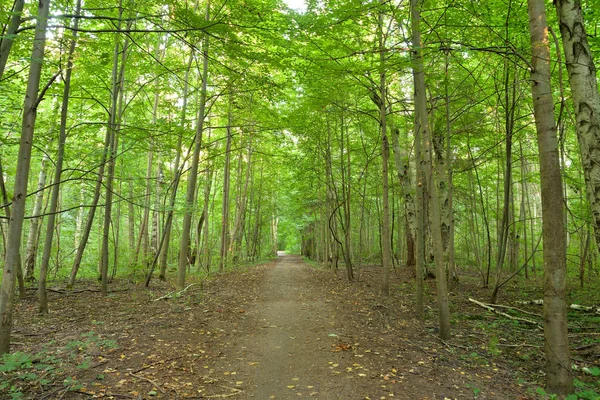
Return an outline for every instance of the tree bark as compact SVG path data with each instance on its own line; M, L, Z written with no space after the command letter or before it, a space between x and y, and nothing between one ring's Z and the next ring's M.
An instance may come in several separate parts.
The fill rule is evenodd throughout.
M67 134L66 128L67 126L68 110L70 95L71 78L73 65L73 57L77 42L79 19L78 17L81 9L81 0L78 0L76 5L75 16L73 23L73 35L69 46L67 63L64 78L63 98L62 100L59 133L57 153L54 180L54 185L52 188L45 240L40 268L40 273L38 285L38 301L39 313L48 314L48 307L46 287L47 272L48 272L56 221L56 211L58 206L64 157L64 153Z
M26 203L27 186L30 169L30 163L38 105L42 99L38 97L46 39L46 31L50 5L50 0L39 0L38 5L37 19L28 81L24 103L21 135L18 156L11 216L7 241L7 246L2 283L0 289L0 355L9 352L12 326L15 275L20 259L19 253Z
M414 239L416 231L416 217L414 195L409 169L410 161L408 155L403 155L399 140L399 128L394 128L392 135L392 141L394 157L394 161L402 192L404 199L406 230L406 239L407 251L406 268L415 268L415 241Z
M177 285L178 290L183 290L185 285L186 270L189 263L188 258L192 213L194 206L197 180L199 157L201 146L203 129L204 125L207 90L209 43L209 37L205 32L204 36L202 49L203 53L202 79L199 108L194 141L194 149L191 164L191 168L188 177L188 184L186 196L186 208L183 221L182 234L180 244ZM206 3L206 21L209 21L210 6L210 2Z
M174 209L176 197L171 195L171 201L169 204L169 209L164 228L163 229L164 243L160 251L160 259L159 263L160 267L159 279L165 282L168 256L168 251L170 243L170 239L172 228L173 210ZM180 121L180 127L181 131L185 130L189 87L189 75L194 57L194 50L191 49L184 78L184 85L182 97L183 102L182 107ZM182 134L180 133L178 138L175 161L173 168L173 182L170 189L176 194L180 178L180 166L182 142Z
M528 0L529 23L532 49L532 68L531 73L533 102L540 164L540 174L542 205L542 229L544 245L543 255L544 259L544 326L547 390L558 395L565 395L571 393L573 389L569 351L566 306L566 241L563 214L563 196L558 147L557 132L554 117L554 106L550 82L551 74L549 43L544 0Z
M566 65L569 77L576 119L576 126L582 159L582 164L586 186L586 190L593 220L596 244L600 250L600 97L593 54L588 43L583 14L581 0L554 0L558 16Z
M41 220L41 215L44 197L44 189L46 185L47 175L47 167L48 157L46 153L42 158L34 204L28 237L26 247L24 263L24 278L26 282L34 282L34 273L38 248L39 243L38 243Z
M229 230L229 211L230 179L230 165L231 153L232 131L232 88L230 88L229 100L228 121L226 132L226 142L225 157L223 173L223 184L222 207L221 230L221 242L219 268L220 271L224 271L227 266L228 256Z
M439 335L444 341L450 337L450 320L446 277L443 256L443 249L438 191L431 158L432 147L430 135L427 110L420 26L420 9L422 2L418 0L411 0L411 20L413 52L413 72L415 91L415 128L420 131L423 144L422 151L423 155L422 164L427 180L430 184L429 188L431 211L431 228L434 257L436 268L436 281L440 328Z
M387 128L386 95L387 97L386 83L385 60L383 24L383 14L380 12L378 25L379 33L379 79L379 92L380 100L379 113L381 136L382 140L381 144L382 158L382 220L381 239L382 257L383 277L381 285L381 293L384 297L389 295L389 278L391 270L391 244L390 223L389 200L389 179L388 175L389 155L389 144L387 132Z
M508 67L509 60L505 60L505 67L504 88L505 102L505 149L506 155L504 177L503 181L504 183L503 204L501 224L499 228L498 249L496 260L496 272L494 288L491 295L490 301L491 305L496 303L501 281L502 271L504 264L509 236L510 222L510 212L512 196L512 139L514 128L514 116L516 105L516 74L512 83L510 81L510 71ZM510 86L512 86L512 97L510 93Z
M21 23L21 16L25 1L23 0L15 0L11 12L12 16L7 28L0 41L0 80L2 80L3 75L8 59L17 31Z
M115 46L113 70L112 87L111 91L112 95L108 127L107 128L110 133L108 163L107 170L105 200L104 219L102 233L101 258L100 270L101 280L101 291L105 297L108 293L108 281L109 247L110 232L112 217L112 206L114 174L118 144L118 138L124 93L124 80L125 66L128 54L129 39L127 38L124 43L121 52L118 40ZM120 66L118 58L119 51L121 54ZM128 22L127 29L131 27L131 22ZM120 4L120 15L122 15L122 9Z

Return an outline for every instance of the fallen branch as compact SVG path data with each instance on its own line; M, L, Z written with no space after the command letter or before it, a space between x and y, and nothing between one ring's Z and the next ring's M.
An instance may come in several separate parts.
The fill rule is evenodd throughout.
M224 398L234 396L243 393L243 390L235 388L228 387L223 385L219 385L219 386L233 391L232 393L224 394L208 395L202 397L204 398Z
M166 363L174 360L180 358L179 356L177 357L172 358L165 360L160 360L150 364L146 365L144 365L135 370L134 370L130 372L136 374L144 370L152 367L159 364L164 364Z
M483 303L469 297L469 301L483 308L496 314L500 315L509 319L530 324L537 326L541 331L542 329L538 322L524 318L516 317L510 315L504 312L498 310L493 306L489 304Z
M498 304L494 304L493 306L498 308L502 308L512 310L517 311L524 314L535 316L541 318L543 318L544 317L540 314L534 313L515 307L504 305Z
M570 309L582 311L591 311L597 314L600 314L600 307L587 306L576 304L571 304L567 307ZM519 304L528 304L543 305L543 299L536 299L538 300L521 301L516 302Z
M177 297L182 294L186 291L191 287L197 285L197 283L192 283L182 290L180 291L176 291L168 293L165 295L160 297L153 300L154 302L157 301L164 299L169 299L175 297Z

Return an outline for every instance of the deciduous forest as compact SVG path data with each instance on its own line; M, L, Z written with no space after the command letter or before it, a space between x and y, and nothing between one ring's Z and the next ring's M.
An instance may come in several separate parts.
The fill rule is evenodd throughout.
M291 4L280 0L114 0L4 0L0 5L0 254L3 260L0 296L0 398L156 398L464 398L599 399L600 393L600 99L596 69L600 59L600 1L596 0L393 0L313 0Z

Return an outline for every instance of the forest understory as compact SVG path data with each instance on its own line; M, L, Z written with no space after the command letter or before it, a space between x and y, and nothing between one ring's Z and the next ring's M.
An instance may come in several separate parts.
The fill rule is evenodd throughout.
M178 292L168 283L154 282L149 289L133 279L112 282L110 296L103 297L94 282L81 283L71 290L55 285L50 292L50 315L38 315L34 290L15 305L14 352L4 357L0 398L51 399L109 398L114 399L304 398L407 399L543 399L544 363L541 306L518 302L541 297L541 283L523 285L516 280L502 292L500 303L515 309L494 306L509 317L491 312L468 299L485 302L490 293L466 275L450 296L453 335L449 341L441 341L438 335L434 280L426 280L426 315L424 321L417 320L414 313L414 277L407 271L397 268L391 276L392 288L389 298L379 296L380 267L372 266L361 268L357 282L349 283L342 272L313 268L298 257L285 256L264 264L217 275L203 281L191 281L184 292ZM600 362L599 315L575 309L578 318L569 327L576 382L593 387ZM600 302L598 289L590 288L584 296L590 301Z

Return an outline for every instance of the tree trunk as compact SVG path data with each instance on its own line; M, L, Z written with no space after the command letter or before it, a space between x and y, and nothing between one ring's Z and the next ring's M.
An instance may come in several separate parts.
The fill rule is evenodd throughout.
M420 8L422 3L418 0L411 0L412 29L413 57L413 72L415 91L415 128L420 131L423 142L423 158L422 162L424 171L427 175L426 178L429 183L429 187L431 211L431 228L434 256L436 267L436 280L440 327L440 336L444 341L450 337L450 320L446 277L443 256L443 249L438 191L431 158L432 147L429 129L427 110L421 38L420 31Z
M23 0L15 0L11 12L12 15L9 24L0 41L0 82L2 79L3 75L8 59L14 40L14 38L21 23L21 16L25 1Z
M445 249L447 257L447 269L450 279L450 289L451 291L459 279L457 274L455 260L455 231L453 201L453 177L451 136L452 132L451 127L450 95L449 90L449 80L448 65L449 53L445 52L445 104L446 140L445 156L446 164L446 195L442 199L444 202L444 220L447 227L447 241L445 244Z
M39 313L48 314L48 307L46 287L46 283L56 222L56 213L58 206L64 157L65 144L67 135L67 124L71 79L73 64L73 57L77 42L79 19L78 17L81 9L81 0L78 0L76 5L75 16L73 23L73 36L70 42L66 68L64 79L64 85L60 121L59 134L54 179L54 185L52 188L49 212L47 223L46 236L43 250L38 287Z
M226 130L226 143L223 179L222 211L221 228L221 242L219 268L220 271L224 271L227 266L228 254L229 232L229 210L230 176L231 143L232 141L232 106L233 108L231 88L230 87L229 100L228 122Z
M586 189L593 219L596 244L600 250L600 97L593 55L588 42L582 9L581 0L555 0L554 3L556 7L559 20L566 65L569 77L576 119L576 126L582 159L582 164L586 185Z
M406 269L414 268L416 263L415 256L415 246L416 220L415 205L412 186L409 169L410 161L408 155L403 154L399 140L399 128L394 128L392 135L392 141L394 157L394 161L404 200L406 235L407 254L406 265Z
M202 80L200 96L200 101L194 141L194 149L191 164L191 168L188 177L188 184L186 196L186 208L183 221L182 234L180 244L177 285L178 290L183 290L185 285L186 270L189 264L188 257L192 214L195 202L195 198L197 180L199 157L201 146L203 129L204 125L207 90L209 43L209 37L205 32L204 36L202 49L203 53ZM206 21L209 21L210 2L206 3Z
M180 166L182 143L182 134L180 133L178 138L175 161L173 167L173 182L171 186L172 194L168 213L163 230L164 243L161 247L160 254L160 268L159 279L165 282L168 256L168 252L172 227L173 213L176 198L176 194L181 174L179 170ZM180 127L182 131L185 130L189 87L189 75L194 57L194 50L191 48L184 79L184 85L182 97L183 102L180 120Z
M112 216L112 208L113 188L115 164L118 145L118 138L124 93L124 75L128 52L129 39L126 38L121 51L117 37L117 42L115 46L113 69L112 86L111 91L112 95L108 127L107 128L110 133L108 163L107 170L105 200L104 219L102 233L101 258L100 268L101 282L101 291L105 297L108 293L108 281L109 247L110 231ZM120 3L119 12L120 17L123 11ZM120 66L118 58L120 52L121 57ZM128 30L131 25L131 20L127 25ZM120 31L120 24L118 28Z
M385 51L384 47L385 41L383 29L383 14L380 12L378 25L379 45L379 89L380 103L379 108L380 130L382 141L381 145L382 155L382 220L381 237L382 257L383 277L381 285L381 295L385 296L389 296L389 278L391 270L391 244L390 223L389 200L389 180L388 176L389 154L389 144L388 140L386 118L387 118L386 101L387 92L386 87L385 56Z
M512 139L514 128L514 114L516 106L516 74L511 84L510 79L510 71L507 65L510 60L505 60L505 67L504 88L505 102L505 149L506 155L504 180L503 208L501 224L499 228L498 249L496 260L496 274L494 288L490 300L490 304L495 304L501 284L502 269L504 264L508 241L510 224L510 213L512 194ZM512 87L512 97L509 91L511 85Z
M248 139L248 146L246 153L247 159L243 185L237 199L236 206L236 213L233 231L231 238L230 249L234 259L238 259L241 253L242 239L246 216L246 210L248 199L248 191L250 179L250 173L252 165L252 149L253 141L252 132L251 132ZM242 164L243 154L241 150L239 155L238 176L238 185L240 185L242 173ZM239 149L244 149L241 145Z
M42 218L40 216L42 210L44 195L44 189L46 185L48 156L45 153L41 162L41 166L38 179L38 183L36 193L30 226L26 247L24 263L24 278L26 282L34 282L34 272L38 248L39 231Z
M46 31L50 5L50 0L39 0L36 26L28 81L24 103L21 135L18 155L11 216L9 223L9 230L7 238L7 246L2 283L0 289L0 354L9 353L12 324L15 274L19 266L20 258L19 253L26 203L27 187L30 168L31 153L38 105L41 100L38 96L46 38Z
M531 75L533 102L539 154L542 204L542 229L544 245L544 328L546 363L546 379L548 391L562 396L571 393L573 389L569 351L566 306L566 243L563 214L563 196L558 147L557 133L554 117L554 106L550 82L551 76L548 31L544 0L528 0L528 7L532 52L532 66Z

